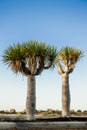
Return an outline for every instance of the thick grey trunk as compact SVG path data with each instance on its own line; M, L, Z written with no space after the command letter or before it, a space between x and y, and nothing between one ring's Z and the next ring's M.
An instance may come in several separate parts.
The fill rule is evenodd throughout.
M62 116L65 117L69 117L70 115L70 97L69 84L69 75L67 73L63 73L65 74L62 74Z
M30 76L28 76L27 85L28 85L27 88L27 94L26 103L26 107L27 119L30 120L34 120L35 116L34 118L35 114L36 101L36 97L35 93L36 95L35 88L35 76L28 75Z

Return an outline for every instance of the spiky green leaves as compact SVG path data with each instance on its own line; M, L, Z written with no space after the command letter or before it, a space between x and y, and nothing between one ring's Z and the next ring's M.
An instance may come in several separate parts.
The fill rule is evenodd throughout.
M36 41L29 41L25 44L27 52L27 56L32 56L30 57L35 56L40 56L45 58L47 56L51 58L52 59L54 59L57 55L57 48L56 48L53 46L48 45L44 42L37 43L39 42Z
M65 72L70 73L73 71L75 65L79 59L83 56L83 52L81 50L73 48L74 47L67 47L67 46L63 48L59 51L57 62L59 67L59 70L61 70L60 74ZM63 67L61 63L61 61L64 65ZM65 70L64 71L64 66L65 66Z
M4 62L6 62L12 60L12 61L15 60L25 59L25 50L22 44L21 46L19 43L15 45L14 43L14 45L9 47L9 48L5 50L3 58L4 58Z
M39 43L36 41L28 41L28 42L21 44L17 43L19 44L14 44L14 45L9 47L9 48L5 50L3 57L3 58L4 63L6 63L11 67L14 72L21 72L26 75L36 75L40 74L43 70L43 69L47 69L51 67L53 65L55 58L57 55L57 49L54 47L49 46L51 45L47 45L43 42Z
M24 62L25 62L26 52L26 51L23 45L20 45L19 43L15 45L14 43L14 45L9 47L9 48L4 51L3 60L3 62L8 64L8 66L12 66L11 67L14 72L18 72L20 69L23 61Z
M82 57L83 53L81 50L73 48L74 47L66 47L62 49L59 51L59 56L60 58L64 63L66 65L70 63L70 64L74 64Z

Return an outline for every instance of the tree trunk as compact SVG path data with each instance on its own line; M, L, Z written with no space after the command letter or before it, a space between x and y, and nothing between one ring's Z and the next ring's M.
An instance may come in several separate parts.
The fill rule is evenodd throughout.
M26 103L26 107L27 119L30 120L34 120L35 116L34 118L35 114L36 101L36 97L35 93L36 95L35 88L35 76L28 75L30 76L28 76L27 85L28 85L27 88L27 94Z
M65 74L62 74L62 116L65 117L69 117L70 115L70 97L69 84L69 75L67 73L63 73Z

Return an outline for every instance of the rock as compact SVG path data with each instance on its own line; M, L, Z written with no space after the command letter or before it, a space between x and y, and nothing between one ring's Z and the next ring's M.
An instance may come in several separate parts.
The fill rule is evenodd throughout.
M11 110L10 108L10 113L13 114L17 113L16 112L16 111L13 107Z

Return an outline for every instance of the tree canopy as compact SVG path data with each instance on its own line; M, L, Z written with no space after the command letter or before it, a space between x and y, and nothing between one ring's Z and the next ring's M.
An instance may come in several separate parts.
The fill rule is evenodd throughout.
M13 71L17 73L17 72L21 72L23 74L27 75L31 74L32 75L36 75L40 74L43 70L43 69L47 69L51 67L54 63L54 61L58 53L57 49L56 48L56 47L48 45L44 42L37 43L39 42L37 41L27 41L29 42L25 42L22 44L19 43L15 44L12 45L5 50L3 57L3 62L7 64L11 67Z

